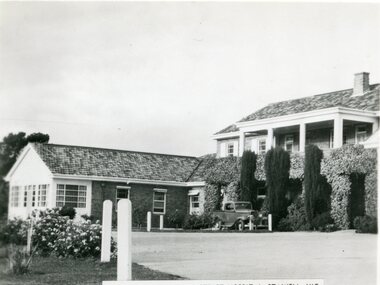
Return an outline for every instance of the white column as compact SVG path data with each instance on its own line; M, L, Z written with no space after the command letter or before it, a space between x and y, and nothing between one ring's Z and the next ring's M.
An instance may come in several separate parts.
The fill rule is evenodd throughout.
M107 200L103 202L103 208L102 225L102 229L101 250L101 262L110 262L111 250L111 243L112 221L112 201L108 200Z
M117 270L117 281L128 281L132 280L132 229L132 224L131 201L128 199L122 199L118 202L117 225L117 237L118 247Z
M273 146L273 128L269 128L267 131L267 136L266 147L266 151L269 151Z
M239 138L239 156L241 157L243 155L244 149L245 136L244 132L241 132Z
M333 148L338 148L342 147L343 143L343 119L341 116L337 116L334 120L334 137Z
M300 125L299 136L299 151L301 152L305 152L306 135L306 127L305 123L301 123Z
M147 213L147 231L150 232L151 230L151 213L149 210Z
M372 134L378 130L379 126L379 121L376 117L376 121L372 124Z

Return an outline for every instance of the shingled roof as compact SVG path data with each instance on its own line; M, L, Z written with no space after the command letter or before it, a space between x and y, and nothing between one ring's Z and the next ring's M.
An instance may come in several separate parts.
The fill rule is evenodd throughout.
M252 121L299 113L335 107L344 107L361 110L375 111L379 111L380 84L375 84L370 86L370 91L361 96L352 96L353 92L353 89L349 89L301 98L274 103L270 104L263 108L245 117L238 122ZM237 125L231 125L216 133L217 134L233 132L238 130Z
M75 146L51 144L35 144L31 144L53 174L94 176L112 178L126 178L141 179L165 181L186 182L195 169L200 164L201 160L195 157L150 153L120 150Z

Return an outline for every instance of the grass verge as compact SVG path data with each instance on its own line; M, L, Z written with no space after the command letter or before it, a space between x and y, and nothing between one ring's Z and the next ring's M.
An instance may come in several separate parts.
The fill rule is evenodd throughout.
M105 280L116 280L116 262L105 263L101 263L97 260L93 259L77 259L67 258L61 259L54 257L34 257L32 263L30 273L23 275L16 275L4 273L7 267L7 259L3 258L0 259L0 285L18 285L25 284L29 285L40 284L42 285L47 284L61 285L62 284L101 284ZM132 275L134 280L175 280L184 278L166 273L155 271L135 263L133 263L132 270Z

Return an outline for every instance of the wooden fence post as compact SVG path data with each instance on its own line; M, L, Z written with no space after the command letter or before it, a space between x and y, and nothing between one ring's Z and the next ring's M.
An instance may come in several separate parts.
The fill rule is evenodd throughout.
M162 215L160 215L160 230L163 230L164 224L164 216Z
M112 222L112 201L108 200L107 200L103 202L103 207L102 226L102 230L101 251L101 262L110 262L111 252L111 244Z
M132 220L131 201L128 199L122 199L118 202L117 225L117 237L118 247L117 270L117 281L128 281L132 280Z
M271 231L272 231L272 214L269 214L268 217L268 230Z
M147 232L150 232L151 230L151 213L149 210L147 213Z

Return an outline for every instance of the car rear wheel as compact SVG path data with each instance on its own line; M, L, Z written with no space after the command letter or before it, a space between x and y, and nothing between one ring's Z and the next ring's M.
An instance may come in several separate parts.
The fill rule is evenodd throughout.
M236 226L236 230L241 231L245 230L244 229L244 225L245 227L244 221L240 220L238 222L237 220Z

